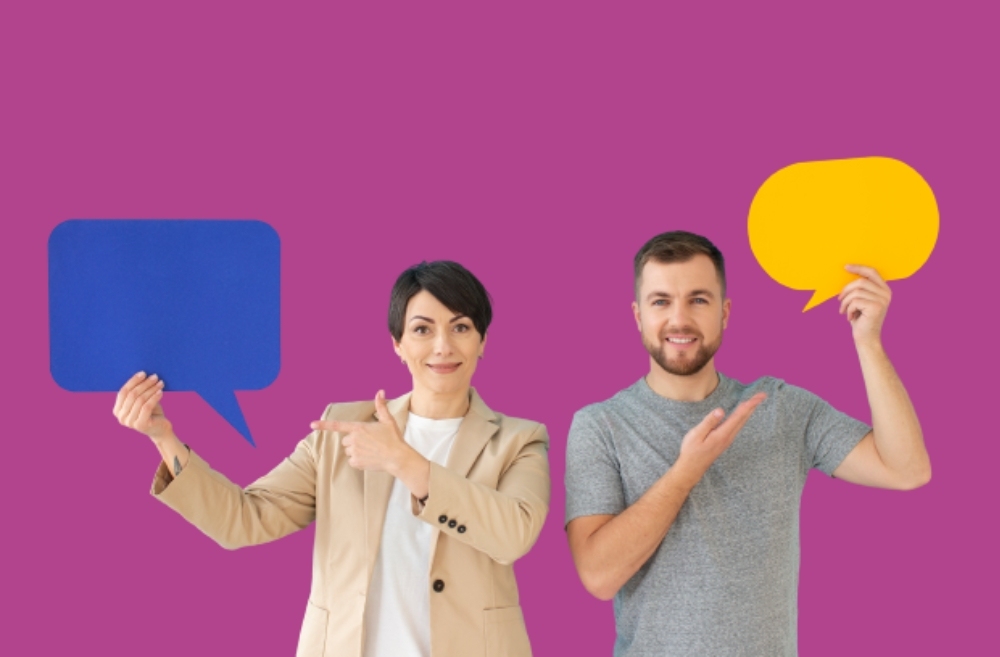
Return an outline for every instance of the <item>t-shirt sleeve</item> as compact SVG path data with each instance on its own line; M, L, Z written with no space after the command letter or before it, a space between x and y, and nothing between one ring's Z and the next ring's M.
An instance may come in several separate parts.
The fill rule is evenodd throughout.
M608 425L591 406L575 414L568 436L565 479L566 493L566 524L577 517L593 515L618 514L626 508L625 498L618 459L615 454Z
M824 400L812 393L791 385L787 386L793 396L795 413L805 419L805 445L807 462L810 468L816 468L830 476L849 453L871 429L870 425L855 419L839 411Z

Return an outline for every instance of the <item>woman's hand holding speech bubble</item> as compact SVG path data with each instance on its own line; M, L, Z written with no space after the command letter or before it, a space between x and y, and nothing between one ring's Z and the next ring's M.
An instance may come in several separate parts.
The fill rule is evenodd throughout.
M155 374L147 376L145 372L139 372L129 379L118 392L113 412L120 424L145 435L153 441L171 472L176 477L187 463L188 451L175 434L171 423L166 417L160 404L163 396L164 382Z
M272 384L280 369L280 241L276 231L265 222L248 220L74 220L61 222L49 235L49 302L51 373L58 386L71 391L117 391L122 381L138 370L153 371L170 380L171 390L196 392L253 446L254 442L236 396L236 390L260 390Z
M161 441L173 434L171 423L167 419L159 402L163 396L164 382L155 374L148 376L143 372L139 372L129 379L118 392L113 412L120 424L146 435L156 443Z

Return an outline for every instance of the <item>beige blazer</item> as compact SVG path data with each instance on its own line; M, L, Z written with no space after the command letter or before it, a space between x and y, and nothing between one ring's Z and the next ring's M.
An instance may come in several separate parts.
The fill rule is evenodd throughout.
M411 496L412 513L435 528L426 583L430 602L432 657L527 657L531 654L512 566L536 541L548 511L550 484L547 456L548 436L543 424L494 413L472 389L470 409L460 425L445 467L431 463L429 497L423 507ZM175 480L162 463L154 479L151 493L228 550L268 542L316 522L312 583L296 655L300 657L361 657L365 634L364 609L394 477L384 472L356 470L349 466L337 432L313 431L280 465L243 490L191 452L188 464ZM323 420L375 421L373 401L328 405ZM409 409L409 394L388 402L388 409L404 432Z

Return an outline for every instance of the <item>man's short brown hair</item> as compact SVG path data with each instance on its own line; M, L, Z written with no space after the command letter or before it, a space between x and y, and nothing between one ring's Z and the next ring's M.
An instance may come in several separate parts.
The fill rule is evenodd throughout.
M637 299L643 269L647 262L652 261L665 264L679 262L685 262L700 254L708 256L714 264L721 287L723 300L726 295L726 281L724 257L717 247L705 237L685 231L670 231L655 236L645 243L635 256L634 261L635 290Z

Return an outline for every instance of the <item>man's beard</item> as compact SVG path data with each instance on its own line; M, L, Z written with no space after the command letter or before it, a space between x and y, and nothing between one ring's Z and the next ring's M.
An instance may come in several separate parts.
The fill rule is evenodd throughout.
M701 335L694 334L672 335L674 337L693 337L697 339L699 345L696 352L690 356L683 356L673 359L667 358L668 343L665 336L658 342L648 341L644 333L642 337L643 343L652 358L662 369L671 374L681 376L694 375L701 371L714 356L721 345L722 339L722 331L720 330L718 339L712 344L704 343Z

